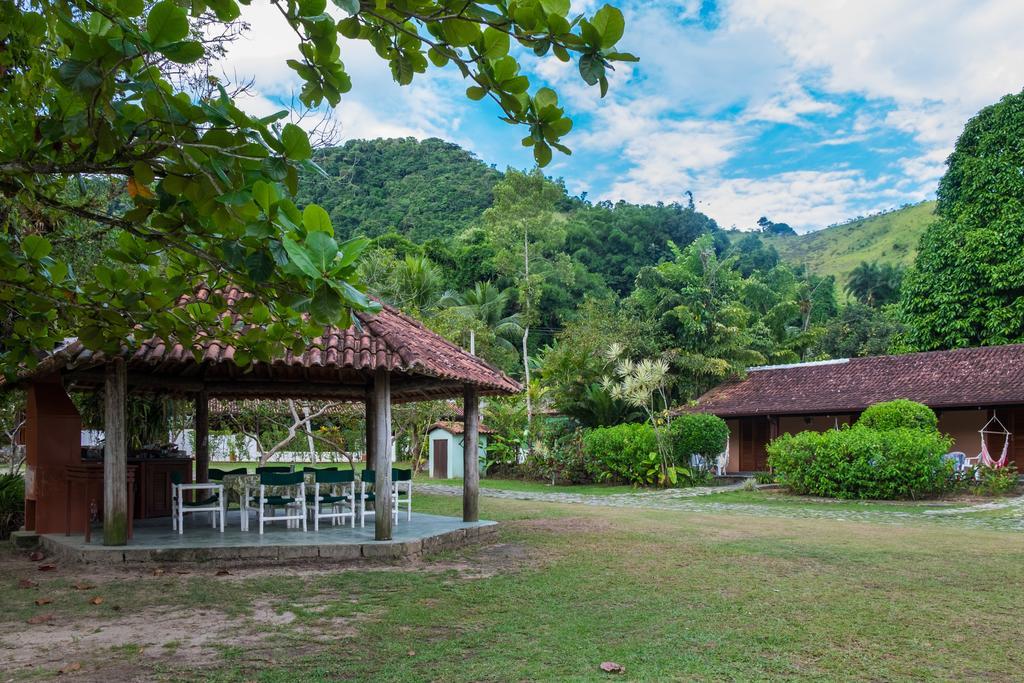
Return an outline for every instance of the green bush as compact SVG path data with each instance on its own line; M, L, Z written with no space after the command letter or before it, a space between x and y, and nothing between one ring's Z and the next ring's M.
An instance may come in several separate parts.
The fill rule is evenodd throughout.
M971 469L965 472L961 480L967 490L976 495L985 495L990 496L1007 494L1013 492L1019 484L1019 476L1015 465L1011 463L1007 466L1000 468L980 467Z
M937 430L937 418L934 412L927 406L923 404L904 399L898 399L892 401L877 403L868 407L858 419L857 424L861 426L877 430L887 430L903 428Z
M22 524L24 509L24 499L25 493L23 476L16 474L1 474L0 479L0 539L6 539L12 531L17 530Z
M583 446L583 432L574 421L553 419L545 422L540 431L538 447L535 451L520 468L526 477L545 480L561 484L585 484L593 482L593 476L587 467Z
M637 485L645 485L655 483L658 475L660 462L654 430L649 424L632 424L628 423L609 427L587 430L583 436L583 451L586 457L586 466L592 477L597 481L617 480Z
M898 428L883 431L866 427L859 423L853 427L819 433L806 431L795 435L784 435L768 445L769 463L779 482L795 493L839 498L879 499L915 498L942 493L951 487L952 465L941 458L951 445L951 440L934 430Z
M714 415L699 413L683 413L672 420L668 431L668 435L672 456L677 467L690 467L691 455L697 454L703 456L708 463L724 451L729 435L729 428L724 420Z

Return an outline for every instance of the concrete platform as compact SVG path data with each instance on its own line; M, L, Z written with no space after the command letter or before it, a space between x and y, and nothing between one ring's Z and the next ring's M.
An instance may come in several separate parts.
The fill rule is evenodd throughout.
M474 543L493 540L497 533L497 523L489 521L467 523L453 517L414 513L408 522L403 514L394 529L392 541L375 541L372 518L365 528L322 525L319 531L286 528L284 523L269 524L261 536L255 519L250 519L250 531L241 531L239 513L235 511L228 514L224 532L211 528L205 515L187 516L183 535L172 531L170 518L136 521L134 536L127 546L109 547L102 545L102 531L93 532L91 543L85 544L83 535L44 534L40 536L40 548L49 555L66 562L119 564L126 563L219 562L272 562L323 558L327 560L400 559Z

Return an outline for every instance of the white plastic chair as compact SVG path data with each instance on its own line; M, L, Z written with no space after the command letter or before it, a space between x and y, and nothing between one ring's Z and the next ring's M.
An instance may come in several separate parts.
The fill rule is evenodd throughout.
M344 526L344 519L351 519L351 527L355 527L356 507L356 501L354 473L350 470L336 470L316 469L314 473L315 480L313 493L305 495L309 512L313 515L314 525L314 530L318 532L320 519L330 519L333 525L338 525L339 519ZM328 506L328 512L323 511L324 505ZM344 511L347 502L350 511Z
M306 486L303 472L262 472L260 476L260 484L258 488L258 496L251 496L247 487L243 496L242 531L248 531L248 505L257 505L259 533L263 535L265 525L274 522L285 521L289 528L298 528L300 521L303 531L307 531ZM279 507L284 509L285 515L267 514L268 509L272 512ZM285 489L283 493L271 493L267 489Z
M412 494L413 484L412 469L398 469L392 468L392 483L393 493L392 497L395 519L396 524L398 522L400 506L405 506L406 510L407 521L411 521Z
M223 485L218 483L183 483L180 479L180 474L173 472L171 488L172 518L172 530L176 530L179 534L183 534L184 518L185 513L195 513L206 512L210 513L211 526L217 529L217 521L219 517L220 532L224 533L225 509L225 499ZM193 491L206 492L206 496L194 501L186 501L186 494Z

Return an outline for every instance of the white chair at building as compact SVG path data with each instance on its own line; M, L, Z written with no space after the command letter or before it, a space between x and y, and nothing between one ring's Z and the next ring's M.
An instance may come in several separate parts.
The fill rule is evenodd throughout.
M225 509L225 500L223 484L211 482L205 483L183 483L179 472L172 472L171 479L172 530L176 530L179 534L183 534L184 518L185 513L210 513L211 527L216 528L219 519L220 532L224 533ZM203 495L193 500L188 500L190 492L197 492Z

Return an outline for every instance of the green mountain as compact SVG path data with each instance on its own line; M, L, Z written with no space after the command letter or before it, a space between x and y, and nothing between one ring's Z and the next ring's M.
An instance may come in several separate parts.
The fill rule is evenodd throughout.
M796 264L806 264L814 274L835 275L840 286L845 283L848 273L862 261L889 262L909 266L913 263L919 241L926 228L934 221L935 201L927 201L888 213L856 220L801 235L763 235L764 242L774 247L784 261Z
M327 210L340 237L361 234L372 237L396 231L419 243L431 238L453 236L477 218L491 205L493 185L501 178L501 173L457 145L437 139L418 141L412 138L353 140L342 145L318 151L314 159L327 175L308 173L301 179L299 195L300 203L315 202Z

